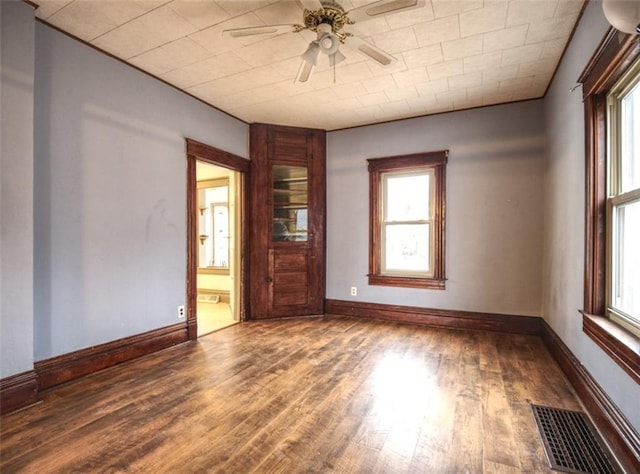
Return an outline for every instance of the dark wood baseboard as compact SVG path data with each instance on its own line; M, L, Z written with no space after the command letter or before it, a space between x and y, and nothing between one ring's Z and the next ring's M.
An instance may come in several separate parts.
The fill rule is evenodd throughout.
M640 472L640 435L628 421L599 385L586 370L580 362L546 322L543 322L541 335L547 347L566 375L604 439L610 446L619 461L627 472Z
M538 317L521 316L474 312L416 307L327 299L325 303L325 313L399 322L460 329L482 330L521 334L539 335L542 319Z
M35 370L31 370L0 379L0 414L4 414L21 409L36 403L39 401L38 394L37 376Z
M174 325L158 329L65 354L34 363L34 367L38 378L38 390L44 390L98 371L160 350L187 341L187 323L180 323Z

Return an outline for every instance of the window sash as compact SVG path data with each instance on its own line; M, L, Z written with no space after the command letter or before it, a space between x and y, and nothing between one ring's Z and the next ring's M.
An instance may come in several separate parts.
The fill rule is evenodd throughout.
M381 264L380 273L386 275L417 277L433 277L433 267L434 241L433 237L434 191L434 171L431 167L407 171L393 171L381 173L381 193L382 197L381 216L381 235L380 258ZM392 201L390 181L405 179L414 181L414 186L420 178L426 178L426 190L420 189L418 195L406 196L401 196ZM403 230L410 232L410 228L419 233L426 234L408 241L401 242L399 233ZM407 202L407 209L404 213L396 209L390 209L393 204L403 203L408 198L411 202ZM392 233L396 233L393 243L390 239ZM413 219L397 219L400 217L416 217ZM426 229L426 233L419 230ZM401 251L398 247L405 247ZM410 207L415 203L415 208Z
M640 288L640 272L636 269L640 266L635 255L635 243L630 240L639 240L636 236L639 232L640 220L628 211L634 203L640 202L640 184L636 176L629 178L634 166L640 167L640 162L633 147L636 133L633 127L635 118L630 115L629 107L623 106L631 93L640 94L640 61L637 62L616 82L607 95L607 170L608 174L606 208L606 230L607 238L606 261L606 288L605 307L607 316L640 335L640 293L636 288ZM630 215L625 219L625 213Z

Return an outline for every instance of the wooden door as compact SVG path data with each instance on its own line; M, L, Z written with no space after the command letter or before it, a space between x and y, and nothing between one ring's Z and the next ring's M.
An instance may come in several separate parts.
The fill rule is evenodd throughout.
M317 314L321 314L324 308L325 280L325 135L324 131L258 124L251 127L252 203L250 268L251 280L251 317L257 319Z

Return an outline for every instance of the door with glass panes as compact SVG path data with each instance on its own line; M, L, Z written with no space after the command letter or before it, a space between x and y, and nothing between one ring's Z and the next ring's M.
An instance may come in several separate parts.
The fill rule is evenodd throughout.
M250 269L251 291L251 317L256 319L318 314L323 313L325 289L324 283L325 273L325 135L324 131L258 124L251 127L252 207Z

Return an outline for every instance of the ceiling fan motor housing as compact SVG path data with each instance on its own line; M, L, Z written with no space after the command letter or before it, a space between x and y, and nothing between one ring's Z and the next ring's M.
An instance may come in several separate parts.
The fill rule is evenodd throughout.
M318 27L322 25L329 25L332 33L337 33L346 25L354 23L349 19L344 10L339 4L332 2L322 2L323 9L313 10L304 10L304 18L305 28L314 31L318 31Z

